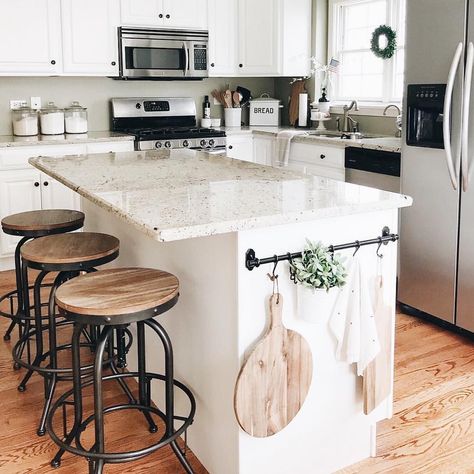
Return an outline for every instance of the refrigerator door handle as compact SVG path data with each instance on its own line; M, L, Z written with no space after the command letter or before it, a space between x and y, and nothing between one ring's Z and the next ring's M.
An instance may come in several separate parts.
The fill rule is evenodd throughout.
M470 102L472 83L472 75L474 63L474 46L471 41L468 46L466 60L466 64L464 86L462 120L462 149L461 159L462 183L463 191L466 192L469 185L469 137L469 126Z
M451 119L451 106L455 80L457 71L461 58L464 43L460 42L457 47L453 58L448 77L443 114L443 136L445 147L446 160L452 185L455 190L457 189L457 181L455 169L453 161L451 142L451 133L450 129Z

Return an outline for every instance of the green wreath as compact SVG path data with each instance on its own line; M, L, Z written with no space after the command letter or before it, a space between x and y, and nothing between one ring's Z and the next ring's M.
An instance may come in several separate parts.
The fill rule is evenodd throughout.
M390 27L386 25L382 25L377 27L372 34L371 45L371 50L374 54L376 56L383 59L387 59L391 58L394 54L397 46L396 37L396 32ZM384 49L380 47L380 36L385 36L387 40L387 44Z

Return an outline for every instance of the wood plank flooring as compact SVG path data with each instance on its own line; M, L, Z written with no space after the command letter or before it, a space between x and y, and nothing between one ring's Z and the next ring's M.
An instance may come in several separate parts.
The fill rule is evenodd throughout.
M394 415L392 419L381 422L378 428L378 456L341 471L340 474L411 473L474 473L474 343L431 324L405 315L399 315L397 323L395 395ZM0 339L0 474L48 473L69 474L82 474L87 472L86 460L66 454L60 469L54 470L48 464L56 449L48 437L39 438L36 434L36 424L42 404L43 385L38 375L33 377L26 393L19 393L16 388L24 371L14 372L11 365L11 344ZM177 474L183 471L170 449L166 448L143 460L121 465L106 465L105 473L158 474ZM111 446L127 449L147 441L149 436L139 416L124 425L122 416L107 418L107 435L116 440ZM0 273L0 295L13 287L13 273ZM107 391L107 400L117 400L124 396L112 385ZM189 453L189 459L198 474L207 473L193 455ZM8 322L0 318L0 335L6 328ZM85 405L91 407L89 395ZM59 391L63 390L65 385L59 385Z

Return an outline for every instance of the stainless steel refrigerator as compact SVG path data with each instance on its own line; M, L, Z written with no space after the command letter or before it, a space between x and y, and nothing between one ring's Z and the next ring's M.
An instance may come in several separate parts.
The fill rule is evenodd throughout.
M474 51L474 0L407 0L404 113L405 118L402 154L402 192L414 198L414 206L402 211L401 222L399 289L398 298L404 309L414 313L429 315L474 333L474 179L470 179L474 160L474 91L472 87Z

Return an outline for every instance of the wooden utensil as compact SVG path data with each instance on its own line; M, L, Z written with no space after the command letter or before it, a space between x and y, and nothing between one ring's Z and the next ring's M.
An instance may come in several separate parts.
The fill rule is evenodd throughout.
M312 357L310 348L306 340L299 334L284 327L282 321L282 313L283 299L282 295L277 293L272 295L270 299L270 326L263 338L257 345L242 367L237 380L234 395L234 406L237 419L242 429L252 436L257 437L268 437L278 432L288 425L299 411L307 395L312 380Z
M289 107L289 123L294 127L298 119L299 113L299 94L305 92L305 80L299 80L294 82L291 89Z
M391 388L392 370L392 349L391 351L393 333L392 328L392 312L390 306L384 305L383 296L383 292L382 277L378 277L376 282L377 286L376 304L374 314L381 350L374 360L370 362L363 374L363 382L364 414L369 414L389 396Z
M211 92L211 94L221 105L225 105L225 103L223 100L221 92L216 89L213 89Z
M242 97L240 93L235 91L232 94L233 101L234 105L234 107L239 108L240 108L240 105Z
M226 90L225 90L223 98L224 98L225 103L225 107L230 108L234 107L233 106L232 101L232 94L230 90L228 89Z

